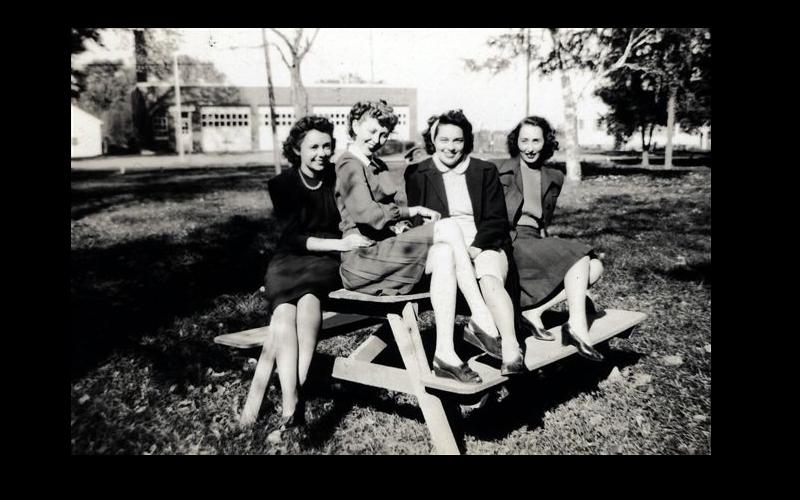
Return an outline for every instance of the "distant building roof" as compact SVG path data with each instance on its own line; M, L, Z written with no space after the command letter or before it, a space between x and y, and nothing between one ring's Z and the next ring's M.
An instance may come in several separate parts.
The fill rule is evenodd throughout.
M101 119L89 113L74 105L71 105L71 114L81 116L100 123L104 123Z
M416 88L391 87L383 85L347 84L324 84L305 87L312 105L343 106L349 106L360 100L371 100L384 99L390 104L405 104L416 103ZM268 100L266 86L251 86L243 87L213 84L199 84L197 85L181 85L181 89L198 88L216 88L222 90L238 92L240 102L267 106ZM291 105L291 89L287 87L273 87L276 105ZM143 88L171 88L171 84L163 83L141 83L136 85Z

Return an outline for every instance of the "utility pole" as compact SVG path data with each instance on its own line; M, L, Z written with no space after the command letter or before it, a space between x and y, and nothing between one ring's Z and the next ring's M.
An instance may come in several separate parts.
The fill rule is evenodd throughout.
M274 165L276 175L281 174L281 155L278 142L277 131L275 108L275 102L272 79L271 72L271 67L269 53L269 46L266 35L266 28L262 28L262 33L261 31L263 46L267 76L267 83L268 99L270 119L270 123L272 134Z
M372 28L369 28L369 35L370 57L370 83L374 83L374 78L373 55L373 35Z
M182 140L182 116L180 90L178 59L178 54L177 52L173 54L174 58L174 81L176 101L176 120L175 131L176 145L178 150L179 158L181 163L185 162Z

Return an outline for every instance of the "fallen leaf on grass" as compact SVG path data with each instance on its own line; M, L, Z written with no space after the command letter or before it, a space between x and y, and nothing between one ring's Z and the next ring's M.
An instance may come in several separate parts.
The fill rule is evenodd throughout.
M624 379L618 367L615 366L607 378L607 381L611 383L615 383L622 382Z
M670 355L662 358L663 365L664 364L668 366L678 366L682 364L683 360L681 356L679 355Z
M648 374L644 373L637 373L634 377L633 383L634 387L637 387L648 384L652 381L652 376Z
M276 430L272 432L267 436L267 441L273 444L276 444L281 442L281 434L280 430Z
M79 397L78 403L82 405L86 403L90 398L90 396L88 395L83 395L80 399Z
M708 353L711 353L711 344L705 344L703 349Z
M698 414L693 416L693 420L700 422L704 422L707 418L707 416L706 415Z

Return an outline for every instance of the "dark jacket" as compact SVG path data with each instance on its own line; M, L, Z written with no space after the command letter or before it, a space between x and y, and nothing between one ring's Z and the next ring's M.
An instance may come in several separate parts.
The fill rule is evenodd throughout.
M523 203L522 178L520 170L520 158L517 156L498 163L498 170L501 184L503 188L507 213L507 219L512 229L515 229L520 218ZM541 183L542 215L540 223L542 229L546 230L552 220L556 205L557 199L561 191L564 181L564 174L554 167L544 164L541 168Z
M520 320L520 288L518 271L514 258L506 207L497 167L492 163L471 157L470 164L465 173L467 185L474 212L477 231L473 246L486 250L502 249L506 254L509 265L505 288L511 298L515 313L515 328L518 333L523 332ZM428 158L419 163L409 165L404 175L409 206L421 205L440 212L443 218L450 216L443 179L432 159Z
M508 249L510 245L509 226L502 187L499 181L497 168L494 164L475 158L470 158L470 164L465 173L467 186L472 204L477 231L473 246L485 250ZM408 165L404 175L409 206L421 205L440 212L443 218L450 216L443 179L432 159L428 158L419 163Z

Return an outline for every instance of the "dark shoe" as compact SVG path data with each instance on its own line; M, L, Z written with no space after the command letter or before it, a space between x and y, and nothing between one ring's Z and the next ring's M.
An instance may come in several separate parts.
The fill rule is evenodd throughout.
M581 356L594 361L603 361L604 359L603 355L592 347L592 346L584 342L573 334L569 326L569 323L564 323L562 327L562 345L574 345Z
M458 366L448 364L439 359L438 357L434 356L433 361L433 372L438 377L449 378L457 380L464 383L473 383L477 384L482 383L482 378L465 363Z
M520 314L523 328L527 329L531 336L538 340L545 341L554 341L555 337L552 333L547 330L541 329L539 328L526 318Z
M292 428L302 427L306 424L305 413L305 402L301 397L296 404L294 412L290 416L281 418L279 425L279 430L282 432Z
M502 360L502 352L500 338L493 337L484 332L480 327L471 320L464 328L464 340L483 351L494 358Z
M513 362L509 363L502 363L500 373L504 376L525 373L527 369L524 362L524 356L522 350L519 350L519 356Z

